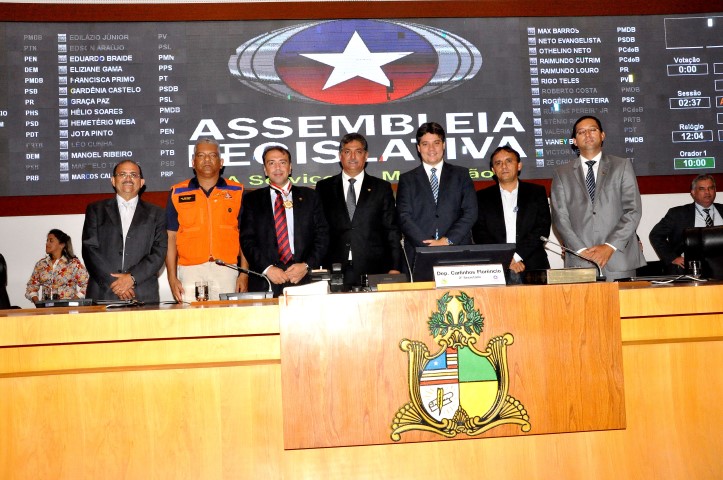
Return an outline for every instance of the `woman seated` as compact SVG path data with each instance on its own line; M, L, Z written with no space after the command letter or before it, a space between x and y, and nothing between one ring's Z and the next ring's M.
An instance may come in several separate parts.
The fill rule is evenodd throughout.
M85 295L89 277L87 270L81 262L74 254L70 237L59 229L52 229L47 236L45 251L47 256L37 262L26 289L25 297L35 303L42 300L83 298ZM40 292L41 288L48 292L41 299Z

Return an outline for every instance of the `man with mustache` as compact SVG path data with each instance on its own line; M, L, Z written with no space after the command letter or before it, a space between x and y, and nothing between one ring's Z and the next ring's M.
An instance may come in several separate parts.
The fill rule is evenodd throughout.
M361 276L372 274L400 273L402 267L401 234L395 218L395 202L391 184L364 171L368 156L368 143L364 136L358 133L348 133L340 140L339 151L341 173L317 182L316 191L320 197L330 229L330 245L324 266L330 269L334 263L341 263L344 271L344 284L347 289L362 284Z
M167 215L168 247L166 262L169 285L174 298L179 302L194 300L195 281L204 281L208 283L209 296L210 300L218 300L221 293L247 291L248 277L230 268L215 263L217 259L227 264L248 267L241 250L239 238L243 185L231 180L224 179L221 174L224 161L220 154L218 142L212 138L199 138L196 143L193 156L195 177L172 186L166 210Z
M86 296L95 300L137 300L148 303L159 302L159 288L158 277L166 255L167 241L165 212L159 207L141 200L140 195L145 183L140 165L131 160L123 160L114 167L111 182L117 194L113 198L92 203L87 207L82 238L82 249L83 259L90 276Z

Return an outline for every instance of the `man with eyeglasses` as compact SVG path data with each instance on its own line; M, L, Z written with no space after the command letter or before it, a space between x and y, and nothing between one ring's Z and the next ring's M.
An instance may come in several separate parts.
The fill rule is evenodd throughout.
M130 160L124 160L114 167L111 183L117 194L113 198L92 203L87 206L82 237L82 256L90 276L86 296L95 300L136 300L148 303L159 303L159 289L158 276L163 266L167 248L166 217L163 208L139 199L145 183L140 165Z
M565 265L569 267L592 267L591 262L601 267L608 281L634 276L636 269L646 264L636 234L642 211L641 199L633 166L629 159L604 154L602 150L605 134L600 120L592 116L583 116L576 121L571 132L571 149L580 155L571 162L556 169L553 175L551 191L552 217L557 234L564 245L590 261L570 255L565 255Z
M209 298L218 300L220 293L247 291L248 277L222 265L215 264L216 260L232 265L240 265L244 268L248 267L241 250L239 237L243 188L241 184L221 177L223 159L220 155L218 142L212 138L199 138L195 145L193 159L195 177L172 186L167 205L168 252L166 258L166 266L170 289L177 302L193 301L195 281L208 282Z
M719 226L723 224L723 205L719 203L714 203L716 196L716 185L714 177L709 174L700 174L692 181L690 193L693 199L693 203L671 208L661 220L654 226L649 235L651 244L660 258L667 272L671 274L680 274L684 272L685 263L683 258L684 246L684 232L686 228Z

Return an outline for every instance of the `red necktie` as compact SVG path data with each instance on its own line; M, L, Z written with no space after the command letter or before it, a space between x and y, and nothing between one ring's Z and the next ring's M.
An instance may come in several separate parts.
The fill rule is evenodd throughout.
M274 205L274 215L275 227L277 238L279 257L282 264L288 264L292 259L292 254L290 246L287 225L287 221L285 209L281 192L275 189L277 195Z

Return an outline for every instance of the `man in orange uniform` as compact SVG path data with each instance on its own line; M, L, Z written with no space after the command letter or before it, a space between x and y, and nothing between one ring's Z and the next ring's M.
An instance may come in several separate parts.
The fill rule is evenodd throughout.
M214 263L218 260L247 268L247 264L240 247L239 227L240 223L243 185L220 176L223 162L219 152L219 145L214 139L202 138L195 144L193 162L196 176L173 186L170 193L167 208L168 247L166 265L171 292L177 301L193 301L195 281L208 281L209 299L218 299L220 293L246 291L248 282L247 275L238 275L236 270Z

